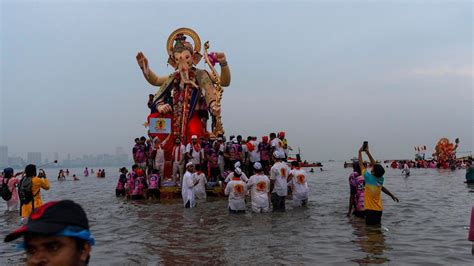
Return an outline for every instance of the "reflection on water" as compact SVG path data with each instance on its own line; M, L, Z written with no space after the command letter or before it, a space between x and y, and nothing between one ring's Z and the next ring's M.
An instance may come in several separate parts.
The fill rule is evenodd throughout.
M473 187L464 183L464 171L439 171L435 169L413 169L409 178L404 178L398 170L387 169L385 184L401 201L397 204L383 194L384 208L381 228L366 227L362 219L346 217L348 192L347 178L350 169L343 169L341 164L324 164L327 171L314 173L309 176L310 198L307 208L292 209L288 202L288 212L281 213L229 215L227 211L227 201L223 199L209 198L207 202L198 204L196 209L184 209L181 200L174 200L164 203L153 201L140 201L134 202L116 198L114 191L117 177L111 174L118 172L117 168L105 169L108 175L105 179L82 176L82 169L69 169L72 173L81 177L80 181L56 181L57 169L47 170L51 183L51 190L43 193L43 200L73 199L84 207L89 217L92 232L97 241L92 253L91 265L142 264L156 263L171 264L207 263L218 264L345 264L349 263L368 264L397 264L472 265L471 244L467 240L470 212L474 199ZM0 251L0 265L21 263L24 259L23 252L15 250L15 244L2 244ZM18 226L18 213L5 213L6 204L0 201L0 232L2 236Z
M390 260L384 255L384 251L388 249L388 248L385 242L384 229L380 226L367 226L364 220L359 218L354 217L350 222L354 230L354 234L356 237L356 239L352 241L357 244L365 254L365 258L355 259L351 260L360 264L381 264Z

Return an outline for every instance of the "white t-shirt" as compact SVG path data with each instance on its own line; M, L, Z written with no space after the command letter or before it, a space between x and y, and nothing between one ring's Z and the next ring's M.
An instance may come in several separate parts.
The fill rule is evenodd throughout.
M195 206L195 202L194 183L194 174L189 172L190 171L186 171L183 178L182 193L183 203L185 206L187 201L190 201L190 206L191 208Z
M199 149L199 151L196 151L193 147L191 157L192 155L191 163L192 161L194 165L197 165L201 163L200 159L201 157L201 153L202 149ZM186 147L186 153L190 154L191 152L192 143L188 143L188 145Z
M225 195L229 195L228 201L229 201L228 207L232 210L245 210L245 196L247 192L247 187L246 183L241 180L231 180L227 185L225 189Z
M275 181L274 185L274 189L272 193L277 193L277 195L283 197L283 196L287 196L288 192L287 185L287 180L290 170L290 169L286 163L282 162L276 162L272 167L270 171L270 180L274 180Z
M273 147L275 151L277 151L281 154L286 154L284 149L283 148L283 142L278 138L276 138L271 141L271 147Z
M259 143L256 141L251 141L250 143L253 145L254 149L250 152L249 153L249 159L251 163L259 162L260 160L260 153L258 149L258 147Z
M205 199L206 197L206 188L207 180L205 174L203 173L198 174L196 173L194 178L195 182L197 180L199 180L199 182L194 188L194 192L196 197L200 199Z
M292 175L292 179L288 182L288 185L292 186L293 199L302 200L308 199L308 191L309 191L307 182L306 177L306 173L304 170L300 169L294 169L290 171L290 173Z
M230 182L234 176L234 172L230 172L227 176L224 181L226 183ZM241 176L240 177L242 181L247 182L248 182L249 179L248 178L245 173L242 172Z
M263 174L259 175L257 174L250 177L248 183L247 181L247 186L250 191L251 189L251 194L252 206L254 206L258 208L264 208L269 206L268 197L268 193L270 189L270 181L268 177Z

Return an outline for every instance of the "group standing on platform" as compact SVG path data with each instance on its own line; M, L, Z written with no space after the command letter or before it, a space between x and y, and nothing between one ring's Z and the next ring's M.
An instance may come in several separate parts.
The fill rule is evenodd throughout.
M252 209L256 212L266 212L270 210L269 202L271 202L273 211L284 211L286 198L290 190L296 206L306 206L308 198L308 187L305 171L300 168L298 162L293 162L290 168L287 162L289 147L283 131L277 134L272 133L258 141L257 137L249 136L246 141L240 136L231 136L228 142L223 135L216 138L200 139L193 135L189 143L181 143L180 138L175 138L171 159L172 170L170 179L164 176L164 169L165 161L163 149L164 143L157 137L148 140L144 137L136 138L132 151L134 164L130 173L123 167L116 188L116 196L126 196L131 199L159 198L159 189L163 186L175 186L181 188L183 203L186 208L194 208L199 201L206 201L206 190L221 185L225 195L229 196L228 210L233 213L244 212L246 196L250 196Z

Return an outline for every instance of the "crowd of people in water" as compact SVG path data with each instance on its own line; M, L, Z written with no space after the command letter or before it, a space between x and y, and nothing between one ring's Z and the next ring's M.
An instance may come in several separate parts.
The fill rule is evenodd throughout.
M279 132L278 135L270 132L269 136L263 136L260 141L254 136L248 136L245 141L241 135L236 136L232 135L228 140L222 135L218 137L202 138L198 139L197 135L192 135L190 143L182 143L180 138L175 138L172 154L172 168L171 179L176 185L180 186L185 172L185 166L188 162L192 162L195 166L199 166L202 172L205 172L209 180L213 182L222 181L226 178L228 171L233 171L236 162L239 162L241 170L249 177L254 171L252 165L256 162L261 162L264 173L268 174L271 166L274 161L272 155L274 151L278 151L287 160L290 148L285 137L285 132ZM149 175L153 169L158 171L160 175L163 175L165 166L165 157L163 147L166 143L161 141L159 138L148 139L143 136L140 138L136 138L132 151L134 163Z
M249 136L246 141L240 136L232 136L228 142L224 136L198 140L194 135L186 147L177 138L173 150L172 173L168 176L164 175L164 158L161 141L157 138L148 140L143 137L137 140L132 150L135 163L130 170L122 166L116 188L116 196L122 196L133 200L142 199L160 199L160 190L166 186L181 192L184 206L190 208L195 207L197 202L206 200L208 192L219 188L223 195L228 195L230 212L244 212L246 199L250 196L252 211L261 212L285 210L285 198L292 199L295 206L303 206L307 204L309 190L305 172L298 161L288 162L289 147L283 131L277 134L272 133L258 141L256 137ZM369 164L363 162L359 156L358 161L353 163L353 171L349 177L350 195L348 215L353 214L358 217L365 217L371 221L382 215L380 191L390 195L394 200L399 201L383 185L384 166L373 160L367 148L360 151L366 152L370 160ZM27 217L33 209L41 205L41 196L40 191L49 189L49 182L43 169L36 170L36 165L28 165L24 171L15 173L12 168L5 168L0 177L0 190L2 198L7 202L7 210L15 210L20 202L20 213L23 218ZM408 177L411 168L444 168L432 161L426 160L402 161L385 162L385 168L401 169ZM466 160L456 160L456 167L465 168L467 183L474 183L474 172L472 168L472 158ZM96 172L92 169L84 168L84 178L95 173L97 177L105 177L105 169L100 169ZM64 181L70 174L69 169L60 169L57 177L58 181ZM73 180L80 180L74 173ZM365 169L370 164L371 172Z
M231 136L228 142L224 136L198 139L196 135L191 137L191 142L186 145L182 144L180 139L175 139L172 155L172 171L169 177L165 176L163 143L157 138L147 140L145 137L135 139L135 144L132 150L134 163L130 172L124 167L120 169L121 174L117 183L116 196L126 196L131 199L160 198L160 187L180 187L184 206L190 208L196 206L196 201L206 199L206 190L216 187L222 188L225 195L229 196L229 212L245 212L245 197L250 193L252 201L252 210L256 212L266 212L270 210L268 194L272 195L271 200L274 211L284 210L286 197L290 191L294 204L300 206L305 206L308 198L308 185L306 181L306 174L297 161L292 162L290 167L287 162L289 147L283 131L277 134L272 133L258 141L256 137L250 136L245 140L240 136Z
M470 159L457 159L449 161L425 160L419 159L421 160L402 160L394 161L390 162L390 167L394 169L403 169L407 167L410 168L428 168L449 169L453 169L451 170L460 169L467 169L470 165ZM388 161L385 163L389 163Z
M104 178L106 177L105 170L106 169L99 169L96 174L96 177L100 178ZM87 176L92 175L94 174L94 170L92 168L89 172L89 170L86 166L83 172L84 177L89 177Z

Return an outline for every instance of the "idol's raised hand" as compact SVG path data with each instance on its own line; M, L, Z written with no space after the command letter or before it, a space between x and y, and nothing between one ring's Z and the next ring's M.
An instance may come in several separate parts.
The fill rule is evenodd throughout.
M149 74L149 72L148 60L147 59L142 52L139 52L136 57L137 61L137 62L143 73L147 78Z
M224 53L222 52L217 52L215 53L217 58L217 59L219 63L219 64L223 64L226 63L226 57Z

